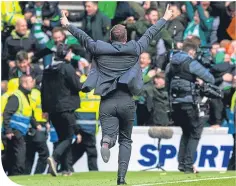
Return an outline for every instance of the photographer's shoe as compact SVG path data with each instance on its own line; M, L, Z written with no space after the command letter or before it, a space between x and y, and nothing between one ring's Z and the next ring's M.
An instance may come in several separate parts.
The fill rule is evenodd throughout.
M72 172L70 171L63 171L62 174L62 176L72 176Z
M47 160L47 162L49 166L49 170L52 176L57 176L57 169L56 171L57 164L53 157L48 157Z
M110 154L109 145L108 143L103 143L101 149L101 155L104 162L107 163L108 162L110 158Z
M127 185L126 181L125 183L125 178L123 177L118 177L117 181L117 185Z
M180 172L184 172L185 170L183 165L179 165L178 168L178 169Z

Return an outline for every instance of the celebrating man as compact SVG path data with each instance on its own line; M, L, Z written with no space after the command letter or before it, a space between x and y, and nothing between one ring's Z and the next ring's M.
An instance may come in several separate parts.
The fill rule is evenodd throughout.
M101 95L100 112L100 119L102 130L101 153L103 160L107 163L110 157L110 150L115 144L118 133L119 135L118 141L119 143L119 161L117 185L125 185L125 178L131 154L131 137L133 122L134 122L135 104L132 97L140 92L143 83L141 71L138 60L140 54L146 50L150 42L164 27L166 21L170 19L173 14L168 5L164 16L157 23L150 27L138 41L133 41L127 42L127 29L122 25L118 24L113 27L110 32L110 36L111 44L98 40L96 42L84 32L75 26L70 24L63 12L62 13L61 24L68 29L69 32L77 38L80 42L93 56L95 61L87 79L83 86L83 91L89 91L95 88L95 94Z

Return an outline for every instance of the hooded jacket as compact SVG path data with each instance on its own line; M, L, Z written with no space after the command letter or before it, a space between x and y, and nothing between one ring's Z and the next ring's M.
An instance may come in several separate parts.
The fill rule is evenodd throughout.
M43 112L54 113L58 112L73 111L80 107L80 99L77 93L81 90L82 84L80 83L80 79L75 70L70 63L66 63L62 61L56 61L46 68L43 73L42 87L41 88L42 108Z

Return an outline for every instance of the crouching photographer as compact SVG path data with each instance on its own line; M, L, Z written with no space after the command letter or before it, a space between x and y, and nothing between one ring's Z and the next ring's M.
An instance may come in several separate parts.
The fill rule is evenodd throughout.
M81 90L82 84L80 83L80 79L75 70L70 63L72 55L71 49L66 45L62 43L58 45L56 55L56 60L50 65L45 68L43 75L41 95L42 97L42 108L43 112L47 112L49 115L49 119L52 123L58 135L59 140L58 144L54 150L52 157L48 157L48 161L50 172L53 176L57 176L56 166L63 154L66 160L65 166L65 170L70 171L69 160L71 157L71 145L74 134L78 134L79 130L76 126L76 119L74 111L80 106L80 99L77 93ZM67 58L67 61L63 60Z
M181 127L183 133L181 137L180 145L179 149L178 160L179 164L178 169L186 173L196 173L193 167L194 159L194 155L196 151L201 135L203 129L203 125L199 120L199 112L198 107L196 103L196 86L195 82L199 80L199 84L203 84L203 82L214 84L215 80L212 74L202 65L195 59L198 46L190 39L186 39L183 44L182 50L174 54L173 55L166 69L166 84L172 109L172 117L174 124Z

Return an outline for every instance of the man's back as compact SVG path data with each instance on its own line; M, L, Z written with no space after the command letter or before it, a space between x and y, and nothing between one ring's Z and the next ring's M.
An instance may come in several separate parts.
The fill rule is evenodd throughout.
M164 26L166 22L164 19L160 19L156 24L149 28L141 38L137 41L131 41L124 44L120 42L106 43L98 40L96 42L87 35L86 33L72 25L69 25L68 29L81 43L94 57L97 68L91 70L90 74L85 84L86 86L97 89L94 92L99 95L104 96L113 90L116 89L118 81L121 83L127 84L130 91L137 94L137 91L132 91L130 87L137 85L142 78L141 69L137 62L138 62L139 55L147 49L151 40L152 40L154 36L158 34ZM137 81L134 79L138 79ZM122 81L119 80L122 79Z
M106 91L112 87L111 84L115 85L119 80L119 78L123 75L130 69L138 62L139 57L136 51L135 52L135 47L132 41L125 44L118 42L113 42L112 44L103 42L98 40L97 45L97 50L95 56L94 54L94 59L97 65L99 73L99 75L96 88L96 93L102 93Z

